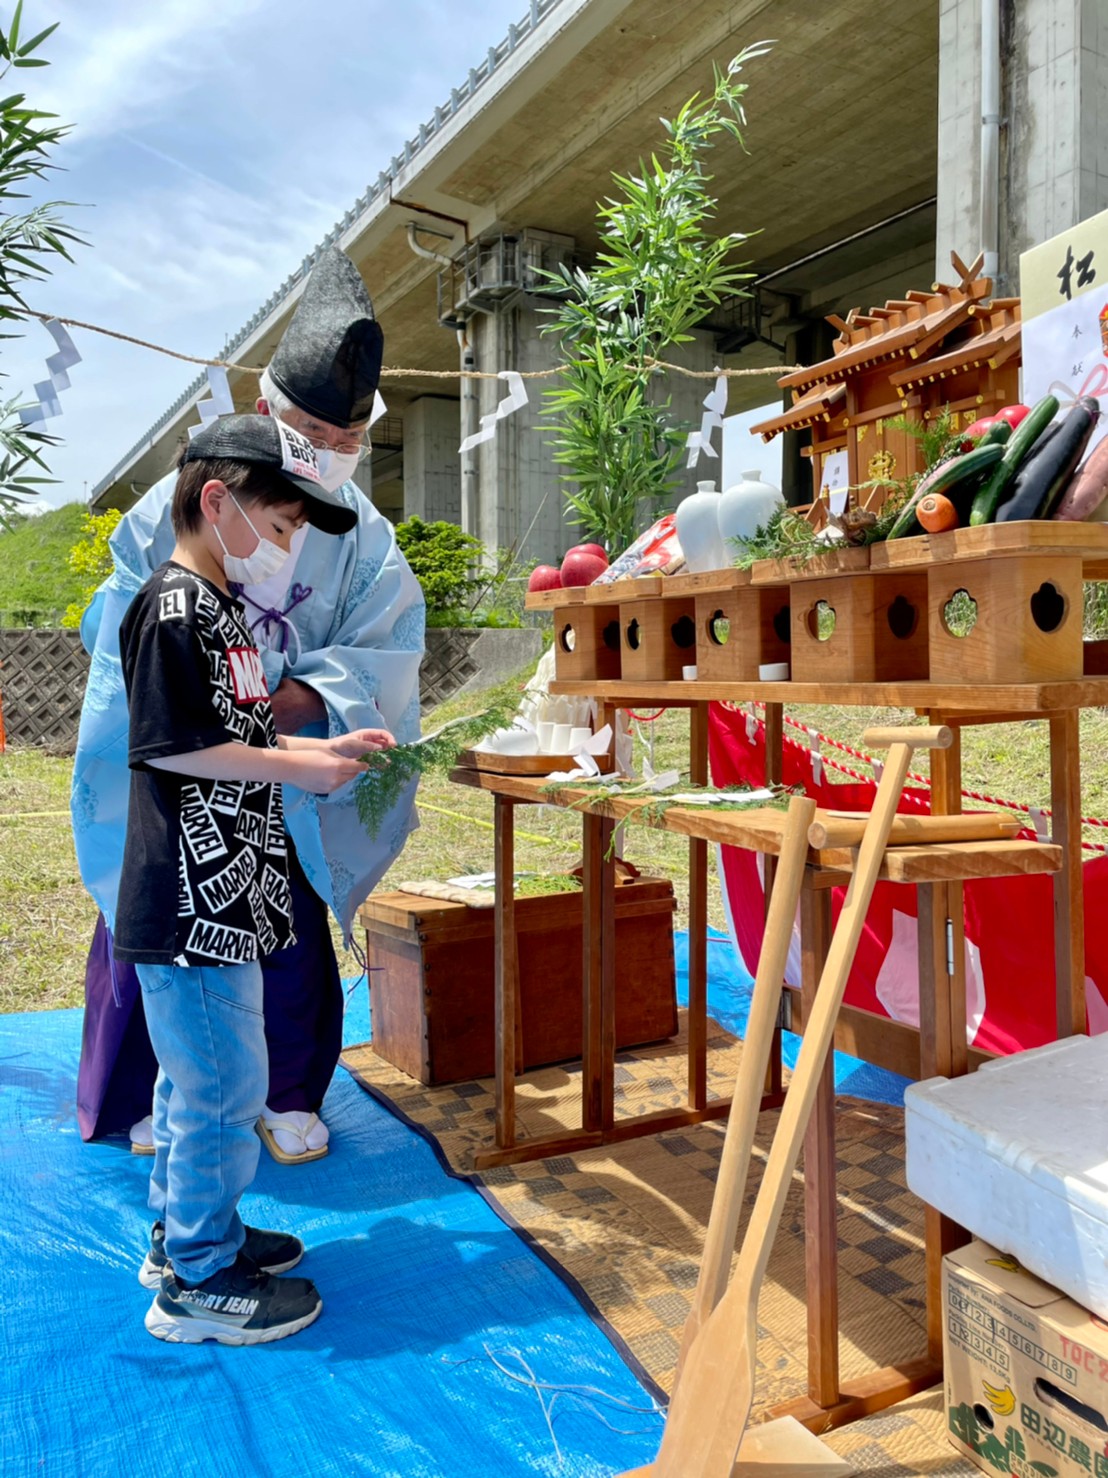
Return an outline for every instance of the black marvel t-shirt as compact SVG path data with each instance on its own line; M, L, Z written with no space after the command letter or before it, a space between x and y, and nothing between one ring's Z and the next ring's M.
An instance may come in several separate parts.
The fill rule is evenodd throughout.
M237 964L259 958L294 942L281 790L277 783L199 779L148 766L147 761L235 742L259 748L277 748L276 732L260 657L238 602L209 582L171 561L159 567L134 599L120 628L120 653L129 709L130 799L114 941L114 956L124 962L199 965Z

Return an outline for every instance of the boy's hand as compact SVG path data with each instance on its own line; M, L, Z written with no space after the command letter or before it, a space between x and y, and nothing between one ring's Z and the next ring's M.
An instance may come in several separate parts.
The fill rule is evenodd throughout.
M335 737L327 741L336 754L355 759L368 752L373 752L395 747L396 742L391 733L383 729L360 729L345 735Z
M292 773L287 775L287 782L314 794L330 794L365 771L367 767L355 758L342 755L329 744L316 748L295 750L287 752L292 764Z

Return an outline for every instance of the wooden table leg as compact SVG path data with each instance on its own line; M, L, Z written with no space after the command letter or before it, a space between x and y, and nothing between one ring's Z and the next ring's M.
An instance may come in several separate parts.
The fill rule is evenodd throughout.
M688 1105L694 1109L703 1109L707 1102L707 907L708 845L704 840L694 838L689 841L689 928ZM690 713L690 779L694 785L706 785L708 781L708 706L700 702L692 707Z
M602 1032L601 901L602 844L600 817L585 814L583 818L582 851L583 937L582 977L583 1031L582 1064L582 1128L596 1131L601 1125Z
M920 1077L955 1076L953 1044L958 1034L958 1023L965 1021L963 1003L960 1017L956 1015L955 993L950 990L949 952L952 934L947 885L934 884L917 887L917 928L920 994ZM969 1241L968 1234L956 1223L941 1215L934 1207L924 1205L926 1319L929 1358L941 1369L943 1354L943 1308L941 1296L942 1257ZM960 1035L965 1043L964 1023Z
M821 1077L804 1144L805 1246L808 1346L808 1397L819 1408L835 1406L839 1398L837 1248L837 1211L834 1065L832 1053ZM802 996L805 1022L810 1018L831 935L831 889L814 887L814 874L809 868L801 894Z
M765 707L765 721L764 725L765 753L764 784L781 784L783 771L784 709L781 703L767 703ZM782 1038L779 1027L773 1041L767 1067L766 1092L768 1096L779 1098L783 1091ZM776 869L776 859L765 852L762 856L764 893L767 913Z
M515 1098L515 1079L517 1052L518 964L514 909L514 802L500 795L494 797L494 845L495 895L494 914L495 960L496 1111L495 1118L495 1141L498 1148L508 1148L516 1143Z
M962 884L950 883L917 887L917 922L920 1024L920 1077L960 1077L968 1072L964 918L964 890ZM946 1254L966 1244L971 1238L961 1226L925 1204L924 1215L926 1316L929 1358L941 1369L943 1353L942 1261ZM931 814L954 815L962 811L961 726L953 726L954 742L947 751L931 751ZM943 722L934 713L931 722Z
M1079 711L1074 710L1055 715L1049 719L1051 768L1052 841L1063 849L1062 869L1053 878L1057 1037L1061 1038L1086 1032L1084 942L1084 916L1081 836L1081 797Z

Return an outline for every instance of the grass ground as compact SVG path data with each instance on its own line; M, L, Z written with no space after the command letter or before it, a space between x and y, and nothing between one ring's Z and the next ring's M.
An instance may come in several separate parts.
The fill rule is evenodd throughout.
M67 810L72 761L28 748L10 748L0 755L0 1011L36 1010L81 1004L84 962L96 915L78 875ZM486 795L432 776L420 790L421 826L381 886L416 878L441 878L492 868L491 806ZM964 782L971 788L1035 806L1050 803L1046 725L1026 722L966 730L963 755ZM517 866L539 872L562 871L579 861L580 820L571 813L538 807L517 811ZM672 877L679 897L678 927L687 919L687 846L677 838L643 828L631 828L625 854L645 873ZM1108 816L1108 714L1095 709L1081 715L1085 815ZM898 711L827 708L795 709L793 717L859 749L867 725L908 717ZM655 725L655 769L684 766L688 715L674 709ZM478 706L473 698L444 705L427 725ZM717 890L712 891L709 920L720 928L725 921ZM339 964L345 976L359 973L353 955L342 951Z

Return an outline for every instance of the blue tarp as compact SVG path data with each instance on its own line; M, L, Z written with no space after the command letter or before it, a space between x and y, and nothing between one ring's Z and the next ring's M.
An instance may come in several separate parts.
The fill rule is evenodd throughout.
M0 1016L0 1475L9 1478L289 1478L485 1478L489 1475L609 1475L651 1461L662 1426L651 1396L568 1288L470 1187L446 1175L428 1146L340 1071L327 1098L333 1154L308 1166L278 1167L263 1151L257 1181L242 1205L249 1222L297 1232L310 1248L301 1270L318 1282L326 1306L316 1325L285 1341L260 1347L168 1346L152 1339L141 1323L151 1295L136 1282L150 1223L144 1199L149 1161L128 1153L125 1143L81 1144L73 1110L81 1014L72 1010ZM348 1041L368 1036L364 985L354 994ZM562 1387L596 1388L576 1396Z
M0 1475L10 1478L360 1478L511 1478L515 1474L609 1475L647 1463L656 1454L661 1426L652 1389L559 1277L469 1184L448 1176L429 1145L339 1071L325 1105L334 1151L313 1165L280 1168L264 1154L243 1210L250 1223L295 1231L310 1247L301 1271L317 1280L326 1304L320 1321L288 1341L247 1349L165 1346L146 1333L141 1320L151 1297L136 1281L150 1223L144 1199L149 1160L128 1154L125 1142L80 1143L73 1106L82 1013L73 1010L0 1016ZM709 1005L717 1021L742 1033L751 979L724 938L709 944ZM902 1081L841 1056L836 1071L842 1091L898 1102ZM350 996L347 1041L370 1035L364 983ZM686 995L687 940L678 936L679 989Z

